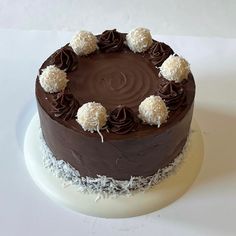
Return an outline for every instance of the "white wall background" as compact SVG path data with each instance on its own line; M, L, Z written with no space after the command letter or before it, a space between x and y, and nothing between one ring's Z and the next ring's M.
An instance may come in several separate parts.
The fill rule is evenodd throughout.
M206 1L202 0L125 0L45 0L0 0L0 28L32 30L63 30L74 31L82 29L90 30L97 33L109 28L116 28L122 31L127 31L136 26L143 26L150 29L154 33L176 35L211 36L230 37L236 37L236 0L210 0Z

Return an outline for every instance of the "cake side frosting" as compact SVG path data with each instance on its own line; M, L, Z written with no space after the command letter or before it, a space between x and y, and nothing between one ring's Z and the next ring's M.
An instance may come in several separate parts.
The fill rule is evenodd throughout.
M120 195L125 195L130 196L135 192L145 191L167 178L171 175L176 173L185 159L190 145L192 135L190 131L190 133L186 143L181 153L171 162L166 166L157 170L154 175L145 177L141 176L133 176L126 180L117 180L112 177L108 177L104 175L99 175L94 178L86 176L86 177L81 176L78 170L77 170L67 162L63 160L57 160L54 155L48 147L43 137L41 129L39 129L39 135L41 143L40 148L42 152L42 159L44 167L48 169L53 175L57 177L61 180L63 185L67 187L73 185L77 187L79 191L86 193L98 194L97 198L111 197L116 197Z

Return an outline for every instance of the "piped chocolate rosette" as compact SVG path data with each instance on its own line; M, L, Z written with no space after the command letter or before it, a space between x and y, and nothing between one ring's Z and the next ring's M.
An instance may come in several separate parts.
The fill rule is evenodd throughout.
M54 65L58 68L65 71L66 72L71 72L75 70L77 68L78 62L77 56L68 43L67 45L56 51L51 57L50 64Z
M171 55L175 53L174 52L169 46L162 42L157 42L157 41L152 44L152 45L147 51L148 57L151 62L157 67L160 67L165 60Z
M104 52L112 52L121 51L123 48L125 39L124 35L116 31L116 29L112 29L114 30L108 30L104 31L101 35L98 36L98 44L99 50L103 51Z
M138 121L135 116L134 112L128 107L123 106L119 106L113 110L109 115L108 120L108 127L111 132L118 134L126 134L132 131L135 131L138 125Z
M164 79L161 83L161 85L159 90L157 93L165 102L171 112L176 110L181 106L185 106L186 94L184 87L185 86L181 83L176 83L175 81L171 81L167 80Z
M55 94L54 94L52 106L52 113L53 113L55 117L62 119L66 121L67 120L73 119L75 118L79 107L79 103L78 102L69 91L62 91Z

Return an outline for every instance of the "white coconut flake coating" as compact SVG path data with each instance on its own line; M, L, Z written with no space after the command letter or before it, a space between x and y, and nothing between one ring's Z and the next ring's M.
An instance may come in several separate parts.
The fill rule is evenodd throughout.
M97 50L97 38L91 32L85 31L80 31L74 36L70 42L70 45L76 54L80 56L85 55L87 55Z
M188 150L191 139L191 132L184 147L181 153L167 166L161 169L158 169L154 175L146 177L138 176L134 176L127 180L117 180L111 177L104 176L98 175L97 178L87 177L82 177L78 171L68 163L62 160L57 160L45 142L42 134L42 130L40 128L39 131L40 139L41 143L40 148L41 149L43 166L49 170L53 175L57 177L61 180L64 187L72 185L76 186L79 192L97 194L98 199L102 197L117 197L120 195L132 196L131 195L136 192L142 192L146 190L159 183L171 175L175 174L178 169L183 161L185 154Z
M144 123L148 123L150 125L157 125L159 129L160 125L166 122L168 117L168 109L165 103L161 97L160 96L156 96L152 95L143 100L139 106L139 117Z
M188 62L182 57L174 55L170 55L163 63L160 68L160 72L162 76L166 79L171 81L180 82L185 79L188 79L188 76L190 72L190 66Z
M62 70L61 70L54 65L50 65L43 69L41 74L39 76L39 80L40 84L44 90L45 92L52 93L58 92L64 90L66 86L68 81L67 78L67 74Z
M149 30L145 28L140 28L142 27L131 30L126 36L126 42L129 48L134 52L143 52L147 50L152 44L153 42L152 37Z
M93 102L89 102L84 104L78 109L77 116L77 117L76 121L80 124L83 129L83 130L92 132L97 131L99 131L102 127L106 125L107 117L108 116L105 108L99 103Z

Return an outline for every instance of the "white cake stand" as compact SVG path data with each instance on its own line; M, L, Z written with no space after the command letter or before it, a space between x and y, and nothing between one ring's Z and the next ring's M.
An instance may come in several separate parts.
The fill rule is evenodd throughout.
M37 113L31 121L27 129L25 137L24 146L25 161L29 172L34 181L41 190L53 200L71 209L87 215L109 218L131 217L146 214L158 210L168 205L176 200L185 193L194 181L199 172L203 159L203 143L200 129L196 121L192 121L192 128L193 132L191 137L189 149L188 148L183 161L177 172L166 179L151 189L144 192L138 192L129 197L125 196L119 196L116 198L102 198L97 201L95 201L98 195L79 192L76 186L71 185L67 187L63 187L61 180L53 175L49 170L44 168L42 162L42 155L40 149L40 139L38 133L39 121Z

